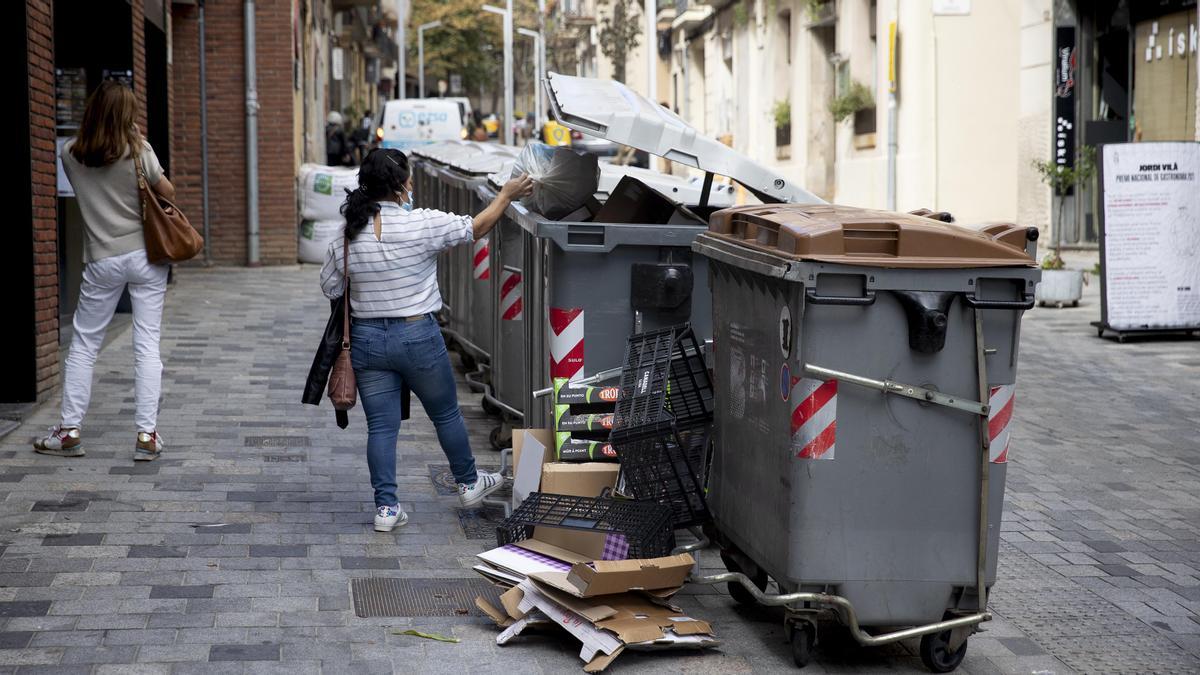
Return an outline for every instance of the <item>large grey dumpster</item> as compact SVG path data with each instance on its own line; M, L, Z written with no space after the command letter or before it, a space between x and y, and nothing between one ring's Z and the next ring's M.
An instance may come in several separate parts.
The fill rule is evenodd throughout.
M448 282L452 291L450 302L454 310L448 314L444 332L453 339L467 370L475 371L478 364L490 362L494 341L492 275L489 254L491 235L488 234L469 245L455 247L444 255L450 266ZM487 181L487 175L498 173L513 162L515 151L504 146L490 145L482 153L450 159L448 164L439 170L439 179L446 188L447 201L444 210L459 214L476 214L483 207L476 189Z
M974 230L911 215L828 205L772 205L729 209L712 215L709 232L695 239L694 250L709 261L715 333L715 445L707 496L731 571L743 572L762 588L769 574L791 598L793 645L798 663L805 659L815 631L805 612L833 608L868 645L889 640L859 632L858 627L919 626L899 637L925 636L920 650L927 665L940 672L955 668L965 652L965 636L986 617L986 587L994 582L1022 312L1031 307L1038 274L1033 259L1036 230L1001 224ZM748 601L751 594L737 586L735 596Z
M612 167L619 175L601 176L602 208L589 218L551 220L514 203L506 215L520 228L524 253L521 281L525 309L525 424L533 428L547 425L550 400L536 397L557 379L586 379L621 367L628 335L689 321L698 338L704 342L712 335L705 258L691 256L691 242L706 229L706 217L714 209L732 204L735 196L732 185L713 184L714 173L734 178L762 198L777 201L821 202L808 192L714 140L706 138L668 110L616 82L550 73L545 83L553 115L565 126L658 155L703 171L706 179L698 182L645 170ZM627 188L617 195L622 180Z

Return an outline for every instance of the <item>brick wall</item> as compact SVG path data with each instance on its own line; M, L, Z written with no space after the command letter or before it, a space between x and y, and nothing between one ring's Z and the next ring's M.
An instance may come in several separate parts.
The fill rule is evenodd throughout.
M34 274L37 396L40 401L57 384L59 372L58 349L59 335L57 221L56 185L53 32L53 0L26 0L29 69L30 131L33 206L34 258Z
M242 3L209 3L206 8L210 238L211 255L216 263L246 264L246 155L243 8ZM296 261L296 223L293 92L292 0L260 0L256 5L257 83L260 105L258 125L260 256L262 264L290 264ZM180 5L173 8L173 170L181 207L197 227L203 223L201 205L198 8Z

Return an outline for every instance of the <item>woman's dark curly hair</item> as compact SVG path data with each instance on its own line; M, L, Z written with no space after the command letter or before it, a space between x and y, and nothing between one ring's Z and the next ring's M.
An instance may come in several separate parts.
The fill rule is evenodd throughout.
M359 173L359 187L355 190L346 190L347 196L340 210L346 221L346 236L353 240L361 232L379 210L378 201L393 199L396 194L404 190L411 173L408 159L404 152L394 149L374 149L364 158Z

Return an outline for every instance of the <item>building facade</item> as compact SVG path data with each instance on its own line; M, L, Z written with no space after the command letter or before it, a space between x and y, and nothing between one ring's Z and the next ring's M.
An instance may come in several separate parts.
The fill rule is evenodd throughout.
M87 96L105 79L128 83L137 98L139 125L177 189L177 202L195 227L208 230L206 260L216 264L294 264L297 250L297 169L303 161L324 162L325 120L330 109L359 116L390 95L390 86L379 73L395 61L394 13L389 15L379 0L256 0L250 3L196 0L26 0L3 5L7 43L24 76L12 147L19 149L18 202L29 205L29 227L5 250L4 273L11 276L18 331L17 372L0 387L0 403L43 400L58 384L60 355L82 274L82 218L69 183L56 165L58 147L76 133ZM253 11L254 97L247 88L247 6ZM257 194L258 234L251 233L249 195ZM258 180L252 186L248 180L250 148L256 150ZM249 139L246 122L251 111L257 118L257 134ZM202 87L200 74L202 52L206 71ZM207 116L207 133L202 133L202 117Z

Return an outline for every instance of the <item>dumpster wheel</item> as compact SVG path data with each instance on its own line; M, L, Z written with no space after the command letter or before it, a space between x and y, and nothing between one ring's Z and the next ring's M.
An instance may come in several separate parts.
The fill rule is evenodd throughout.
M490 445L493 450L498 451L511 447L512 439L512 435L511 428L507 421L493 428L489 434L489 439Z
M957 648L952 650L951 645L953 629L940 632L927 634L921 637L919 651L922 662L933 673L947 673L955 670L964 659L967 651L967 641L965 637Z
M816 641L817 632L815 623L807 619L794 619L788 618L786 625L786 632L790 645L790 649L794 663L797 668L803 668L810 662Z

